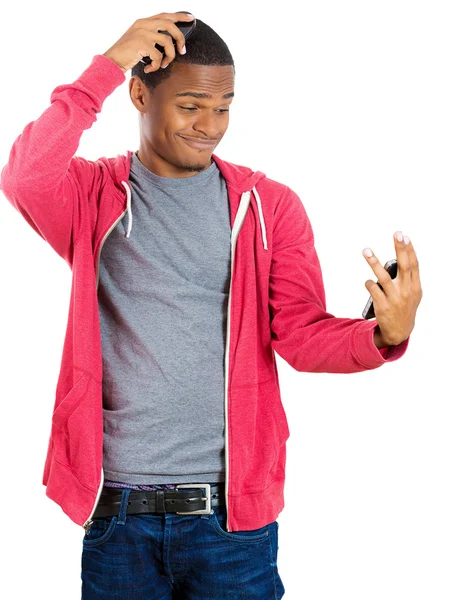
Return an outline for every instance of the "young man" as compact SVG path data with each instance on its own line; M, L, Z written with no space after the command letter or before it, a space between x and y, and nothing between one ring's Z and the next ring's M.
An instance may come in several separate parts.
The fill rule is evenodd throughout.
M263 600L282 597L285 590L277 569L278 515L283 510L286 447L289 431L281 400L274 350L299 372L351 373L376 368L405 354L421 295L417 258L409 240L395 239L399 273L392 281L374 255L367 259L384 289L371 280L365 283L374 300L376 320L337 318L326 311L324 287L311 226L301 199L288 187L246 167L224 161L212 153L227 130L234 91L234 62L226 45L212 29L199 20L187 42L174 22L194 19L184 13L164 13L137 21L104 55L96 55L77 81L54 89L50 107L17 138L1 175L1 186L8 200L73 269L70 310L43 479L47 494L76 523L84 527L82 563L83 599L118 597L139 600L158 598L223 599L229 597ZM140 143L138 151L92 162L75 155L83 131L91 127L106 97L122 83L131 68L130 98L139 113ZM148 67L140 61L145 56L152 58ZM163 61L155 43L165 48Z

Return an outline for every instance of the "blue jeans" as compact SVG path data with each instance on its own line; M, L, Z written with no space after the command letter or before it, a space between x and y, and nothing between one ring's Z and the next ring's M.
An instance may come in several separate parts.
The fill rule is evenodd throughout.
M226 506L213 507L213 514L179 515L175 513L155 514L126 514L127 503L132 490L123 488L119 515L95 518L88 535L83 534L82 549L82 600L277 600L283 597L285 590L278 572L277 562L278 546L278 522L274 521L256 530L226 532Z

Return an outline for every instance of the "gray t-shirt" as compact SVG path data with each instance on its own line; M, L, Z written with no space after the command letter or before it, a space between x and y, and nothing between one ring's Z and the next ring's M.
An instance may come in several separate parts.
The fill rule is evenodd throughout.
M227 311L230 280L230 245L231 231L228 195L225 181L214 160L206 170L186 178L162 178L146 168L133 152L130 173L132 220L131 236L127 239L128 214L117 224L104 243L101 250L98 293L103 361L104 479L135 484L190 483L225 481L224 428L224 367Z

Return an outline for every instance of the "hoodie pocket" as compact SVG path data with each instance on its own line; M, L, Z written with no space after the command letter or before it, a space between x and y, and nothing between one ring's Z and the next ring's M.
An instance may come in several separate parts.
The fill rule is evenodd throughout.
M275 379L253 386L230 389L229 420L229 464L233 472L230 493L234 495L250 494L264 491L270 484L285 477L285 443L289 436L289 431L286 415L281 401L279 389Z
M82 484L90 486L94 485L100 476L97 469L98 459L97 453L100 451L102 438L102 412L100 390L97 382L87 373L83 373L69 392L57 407L52 416L52 438L54 458L71 469Z
M71 389L55 409L52 416L52 424L60 428L61 426L78 406L87 390L88 381L88 377L86 373L82 373L81 377L77 381Z

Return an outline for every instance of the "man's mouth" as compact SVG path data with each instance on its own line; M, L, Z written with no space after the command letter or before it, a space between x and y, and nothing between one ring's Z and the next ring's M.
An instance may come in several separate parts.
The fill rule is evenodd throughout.
M191 147L202 150L212 149L218 142L217 140L204 140L201 138L192 138L183 136L179 134L179 137L181 137L185 143Z

